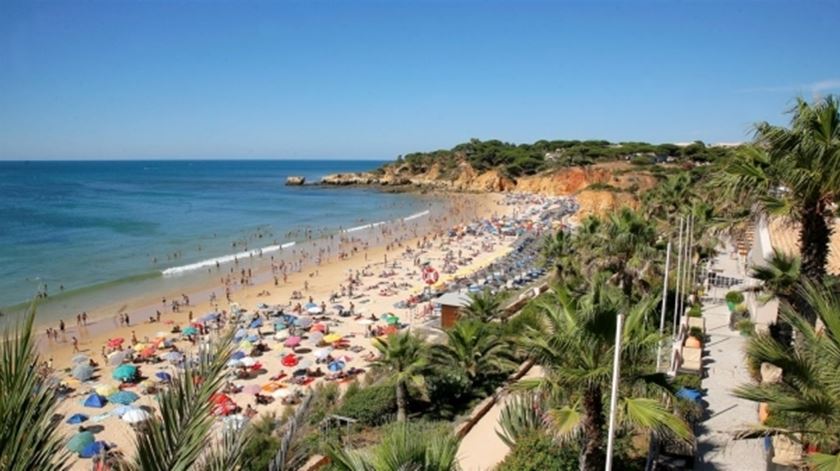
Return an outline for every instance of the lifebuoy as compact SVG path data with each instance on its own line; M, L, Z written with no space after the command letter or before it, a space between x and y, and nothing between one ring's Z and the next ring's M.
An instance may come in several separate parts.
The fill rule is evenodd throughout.
M429 266L423 269L422 276L423 281L428 285L432 285L436 283L439 278L439 274L437 270Z

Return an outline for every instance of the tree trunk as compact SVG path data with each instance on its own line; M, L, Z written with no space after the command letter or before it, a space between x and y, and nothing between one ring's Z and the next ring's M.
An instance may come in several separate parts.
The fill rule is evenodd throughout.
M398 380L396 384L396 394L397 416L397 422L405 422L407 415L406 411L407 407L407 398L406 387L404 381Z
M826 274L827 258L832 230L824 215L824 209L822 204L816 204L803 212L801 220L801 227L799 236L802 266L801 272L803 277L818 283L822 281ZM814 326L816 321L816 314L811 306L806 303L799 294L795 293L793 297L793 304L797 311L802 315Z
M583 422L583 426L584 442L581 450L579 468L582 471L602 471L606 463L605 456L604 432L605 422L603 411L603 407L602 396L600 387L593 386L584 393L583 400L584 415Z

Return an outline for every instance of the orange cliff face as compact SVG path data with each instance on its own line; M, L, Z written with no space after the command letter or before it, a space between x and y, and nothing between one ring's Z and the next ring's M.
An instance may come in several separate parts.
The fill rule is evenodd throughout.
M630 164L622 162L603 163L589 166L568 167L551 170L513 180L496 169L479 172L463 159L456 167L446 171L436 162L423 172L414 172L406 165L393 165L386 167L382 173L342 174L326 176L321 183L330 185L373 184L389 186L411 186L420 188L470 192L525 192L551 196L576 196L581 208L578 215L601 214L622 206L637 207L639 194L656 185L657 179L648 172Z

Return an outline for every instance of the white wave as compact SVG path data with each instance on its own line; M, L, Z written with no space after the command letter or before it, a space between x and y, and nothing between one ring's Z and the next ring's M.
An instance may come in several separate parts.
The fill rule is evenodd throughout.
M253 256L258 256L261 254L272 253L295 245L294 241L279 245L273 245L261 248L204 260L190 264L174 267L166 269L161 272L163 276L170 276L182 274L187 272L232 262L236 260L249 258Z
M403 221L407 221L419 218L427 215L430 214L430 210L426 210L403 218Z

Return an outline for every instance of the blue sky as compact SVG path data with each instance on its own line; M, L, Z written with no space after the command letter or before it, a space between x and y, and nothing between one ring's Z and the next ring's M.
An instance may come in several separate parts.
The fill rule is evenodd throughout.
M523 142L545 138L715 142L747 140L753 121L785 122L783 112L794 97L840 93L840 63L837 51L840 2L711 1L565 2L395 1L271 2L143 1L3 1L0 5L0 159L71 158L390 158L409 151L447 148L473 137Z

